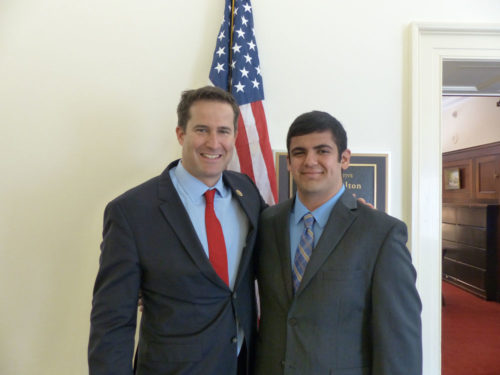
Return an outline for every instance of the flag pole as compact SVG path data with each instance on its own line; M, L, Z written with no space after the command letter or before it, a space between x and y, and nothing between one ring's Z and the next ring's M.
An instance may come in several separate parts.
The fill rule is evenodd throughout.
M228 64L228 84L227 91L231 93L232 77L232 50L233 38L234 22L234 18L235 0L231 0L231 8L230 13L231 11L230 27L229 31L230 35L229 34L228 59L229 59Z

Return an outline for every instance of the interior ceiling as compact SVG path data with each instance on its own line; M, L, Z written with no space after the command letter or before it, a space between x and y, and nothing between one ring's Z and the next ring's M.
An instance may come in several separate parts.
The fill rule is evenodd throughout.
M491 61L483 60L479 61L467 60L445 60L443 63L443 90L442 94L446 96L500 96L500 61Z

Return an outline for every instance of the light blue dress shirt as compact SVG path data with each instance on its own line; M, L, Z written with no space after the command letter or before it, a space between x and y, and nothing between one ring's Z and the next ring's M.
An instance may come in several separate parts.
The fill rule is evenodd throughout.
M291 212L289 221L290 235L291 267L293 266L296 251L302 234L304 230L303 216L309 212L310 212L299 199L298 195L296 193L294 205ZM314 238L313 251L321 236L329 218L333 208L342 194L344 193L345 189L343 184L339 192L318 208L311 212L315 220L313 227Z
M224 183L221 177L214 187L217 191L214 197L214 207L215 213L222 227L227 253L229 284L230 289L233 290L243 249L245 245L249 227L249 222L246 215L236 199L232 197L232 192ZM207 257L209 257L208 244L206 233L205 218L205 208L206 204L204 194L208 189L212 189L193 176L185 169L180 161L176 167L172 168L169 172L173 184L189 216ZM240 352L244 337L244 333L237 321L238 354Z
M232 193L230 189L223 184L222 176L214 187L217 191L214 198L214 209L223 231L227 254L229 283L230 288L233 289L237 274L237 272L249 227L248 219L238 202L232 198ZM183 204L186 209L207 257L209 256L208 246L205 223L205 206L206 206L204 194L209 187L186 171L181 162L169 171L173 184L177 191Z

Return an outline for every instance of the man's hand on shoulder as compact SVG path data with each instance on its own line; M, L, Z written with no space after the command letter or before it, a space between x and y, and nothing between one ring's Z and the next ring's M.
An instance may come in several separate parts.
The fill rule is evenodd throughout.
M365 199L360 197L360 198L356 199L359 200L357 201L368 206L373 209L375 209L375 206L374 208L373 204L366 202L366 200ZM355 196L357 195L353 194L354 197L357 197Z

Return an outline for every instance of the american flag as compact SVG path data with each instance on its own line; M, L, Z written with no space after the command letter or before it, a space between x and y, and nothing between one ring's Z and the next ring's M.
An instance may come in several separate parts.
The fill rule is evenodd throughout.
M214 85L231 92L239 104L241 115L238 122L238 136L236 140L236 151L235 156L231 162L229 168L246 174L251 177L258 187L263 198L269 204L277 203L277 188L273 157L269 139L267 123L263 107L264 97L264 92L257 47L255 37L252 10L250 0L226 0L224 18L218 35L209 78ZM231 34L231 22L233 26L233 33Z

